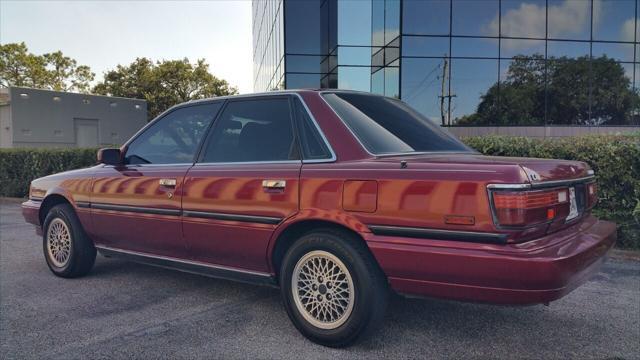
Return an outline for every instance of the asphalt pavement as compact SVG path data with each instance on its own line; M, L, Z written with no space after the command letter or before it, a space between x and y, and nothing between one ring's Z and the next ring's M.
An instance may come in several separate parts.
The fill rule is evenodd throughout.
M611 358L640 359L640 261L611 259L597 276L574 292L548 306L510 307L465 303L432 299L424 300L393 297L382 328L364 341L345 349L331 349L316 345L301 336L287 318L277 289L234 283L102 257L98 257L95 268L89 276L73 280L57 278L50 273L43 258L41 240L30 226L23 221L17 200L0 200L0 359L41 358L51 359L154 358L294 359L451 358Z

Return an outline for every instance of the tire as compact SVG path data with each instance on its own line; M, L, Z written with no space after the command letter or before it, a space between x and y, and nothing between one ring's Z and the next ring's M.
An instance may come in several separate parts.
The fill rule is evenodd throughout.
M359 238L347 232L326 229L313 231L302 236L289 248L283 259L280 274L281 294L289 317L295 326L305 337L318 344L331 347L343 347L352 344L377 327L382 323L389 293L386 277L369 251Z
M43 248L45 259L50 270L57 276L65 278L74 278L83 276L90 272L95 262L96 254L96 250L91 239L88 238L76 214L71 205L67 204L60 204L51 208L45 219L43 229Z

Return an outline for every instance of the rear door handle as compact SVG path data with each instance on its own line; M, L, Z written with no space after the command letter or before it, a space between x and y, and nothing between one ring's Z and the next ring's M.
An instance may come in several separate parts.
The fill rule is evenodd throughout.
M176 179L163 178L159 180L159 185L169 187L175 187L177 182L176 183Z
M266 190L281 190L285 189L286 185L286 181L284 180L279 180L267 179L262 181L262 187Z

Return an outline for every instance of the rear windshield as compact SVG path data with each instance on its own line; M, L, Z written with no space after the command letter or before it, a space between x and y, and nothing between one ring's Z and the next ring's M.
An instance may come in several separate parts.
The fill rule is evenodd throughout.
M472 152L472 150L428 119L399 100L380 96L360 93L334 92L336 93L324 93L323 96L328 103L351 130L369 152L376 155L381 155L393 153L428 152Z

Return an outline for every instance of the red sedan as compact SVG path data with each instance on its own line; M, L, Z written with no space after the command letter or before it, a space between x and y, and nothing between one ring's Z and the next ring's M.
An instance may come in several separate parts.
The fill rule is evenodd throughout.
M390 289L402 294L505 304L543 304L564 296L596 272L615 241L615 224L595 219L590 212L598 197L593 171L583 162L482 156L398 100L360 92L300 90L217 98L177 105L158 117L119 149L102 149L95 167L52 175L32 181L29 200L23 204L24 217L43 234L43 250L48 266L55 275L70 278L89 273L97 253L215 277L280 287L284 304L294 325L309 339L327 346L347 346L382 320Z

